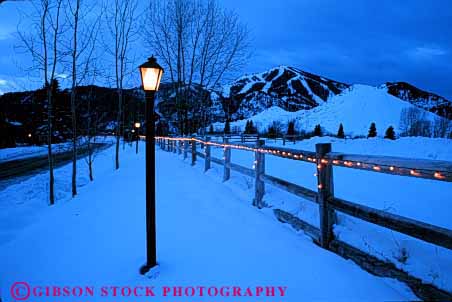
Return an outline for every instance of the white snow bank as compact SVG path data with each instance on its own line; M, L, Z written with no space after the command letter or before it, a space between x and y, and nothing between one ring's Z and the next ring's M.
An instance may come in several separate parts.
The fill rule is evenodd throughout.
M47 145L43 145L39 146L34 145L32 146L22 146L11 148L6 148L0 149L0 161L9 161L23 159L32 157L39 156L47 155L48 152ZM65 143L52 144L52 152L55 154L62 153L71 150L72 146L72 142L63 142ZM99 136L92 140L92 142L99 143L110 143L114 142L115 138L113 137L103 137ZM86 140L81 136L79 144L83 144Z
M7 161L27 158L37 156L46 155L48 151L46 144L41 146L26 146L0 149L0 161ZM60 144L54 144L52 145L54 153L64 152L70 150L71 143L62 143Z

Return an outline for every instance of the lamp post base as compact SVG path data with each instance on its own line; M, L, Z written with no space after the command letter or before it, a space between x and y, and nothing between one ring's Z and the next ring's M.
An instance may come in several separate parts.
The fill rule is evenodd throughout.
M141 267L140 268L139 273L140 271L140 274L152 279L153 278L157 278L160 273L160 269L158 264L151 266L147 264L146 264Z

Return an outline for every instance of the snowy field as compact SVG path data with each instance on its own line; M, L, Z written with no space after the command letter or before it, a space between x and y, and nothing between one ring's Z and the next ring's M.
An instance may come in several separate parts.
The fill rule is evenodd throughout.
M57 169L57 205L46 207L45 175L38 175L0 192L1 212L12 211L1 217L1 229L10 234L0 239L0 285L3 301L10 301L9 288L14 281L25 281L33 285L101 286L106 285L129 286L287 286L287 296L277 300L294 302L317 300L329 301L408 300L416 299L407 287L391 279L378 278L367 273L354 264L316 246L307 237L276 221L269 209L259 211L251 206L249 181L234 173L230 182L223 184L220 177L221 169L217 166L204 175L201 163L194 168L174 154L157 150L157 213L158 257L160 264L160 275L152 281L137 274L145 258L145 188L144 151L135 156L133 147L127 147L121 157L121 170L113 171L114 147L102 152L95 161L95 182L89 183L83 161L79 161L80 169L79 195L71 200L69 182L70 164ZM211 301L260 301L260 299L243 299L220 297ZM273 190L269 189L272 198L282 197ZM199 299L173 299L171 301L199 301ZM152 301L169 301L165 299L153 298ZM324 290L325 281L329 291Z
M341 167L334 167L334 190L337 197L442 227L452 229L452 212L447 210L450 206L452 193L452 183L384 174ZM410 237L354 218L343 214L338 214L339 224L333 229L340 239L383 260L390 261L400 268L416 276L445 290L452 291L452 251L432 245ZM414 158L445 160L452 161L452 139L404 138L393 141L376 138L371 139L344 140L333 138L321 137L294 143L286 143L285 147L313 151L316 143L332 142L333 151L360 154L396 156ZM316 166L310 163L270 156L266 156L266 174L277 177L313 190L317 191ZM318 206L267 184L264 202L275 208L281 208L314 225L319 226ZM231 161L246 167L253 168L254 153L238 150L232 150ZM242 175L242 182L236 185L248 194L247 199L252 200L254 180ZM222 159L222 149L214 148L211 155ZM282 142L278 141L268 140L266 144L282 146Z

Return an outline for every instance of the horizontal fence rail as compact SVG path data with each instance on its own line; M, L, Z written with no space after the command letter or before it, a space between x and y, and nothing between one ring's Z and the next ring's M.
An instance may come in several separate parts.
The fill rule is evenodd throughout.
M157 142L163 150L176 152L175 148L187 158L187 153L191 153L191 164L195 165L198 157L203 158L205 163L205 172L210 168L210 162L224 166L223 182L229 180L231 170L255 179L255 197L252 204L260 209L265 206L263 199L266 183L319 205L319 227L314 226L289 213L279 209L272 210L279 221L291 224L296 230L302 230L318 244L324 248L337 253L346 258L351 258L361 266L367 270L382 276L394 276L401 281L407 282L414 291L424 298L439 297L443 299L452 299L452 293L447 293L429 284L425 285L419 280L394 266L379 260L376 266L367 262L371 259L374 263L376 258L335 238L333 232L333 226L336 222L336 211L388 229L392 230L447 249L452 250L452 230L447 229L363 205L337 198L334 195L333 167L340 167L363 170L393 175L429 179L437 181L452 182L452 162L432 160L422 160L385 156L374 156L349 154L332 152L330 144L317 144L315 152L282 147L266 146L264 140L257 140L253 143L241 142L231 142L234 136L224 137L224 141L208 137L204 138L196 137L156 137ZM265 155L273 156L315 164L317 171L317 191L312 190L265 173ZM252 169L231 162L231 149L255 152L255 160ZM223 155L222 160L211 156L211 147L223 148ZM381 273L381 267L388 267L389 273ZM197 144L201 146L202 151L197 148Z
M452 182L452 162L435 160L413 159L385 156L372 156L356 155L330 152L321 159L320 165L330 164L334 166L338 166L395 175L438 180L441 181ZM195 138L183 137L179 138L173 137L165 137L166 140L173 141L183 141L194 142L221 148L227 148L254 152L258 152L284 158L308 162L312 163L316 163L316 152L281 147L263 146L259 148L252 144L244 143L225 143L213 141L206 142L199 138ZM164 139L162 137L156 137L156 139Z

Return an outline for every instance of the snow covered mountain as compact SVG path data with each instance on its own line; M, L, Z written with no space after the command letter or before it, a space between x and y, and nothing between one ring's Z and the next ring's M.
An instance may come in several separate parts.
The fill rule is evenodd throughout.
M218 107L214 110L214 116L229 115L233 121L249 118L269 108L276 106L286 111L291 112L302 110L310 110L328 101L348 88L349 84L339 82L292 67L284 66L279 66L264 72L242 76L230 84L225 86L220 94L222 99L224 112ZM452 120L452 102L436 94L422 90L405 82L389 82L379 87L387 93L401 100L406 101L419 108Z
M332 97L340 93L350 85L335 81L306 72L296 68L284 66L280 66L261 73L252 74L241 77L223 89L223 97L228 99L230 103L227 109L233 120L239 119L248 118L264 110L273 106L277 106L287 111L292 112L304 109L309 110L325 102Z
M289 121L295 121L295 126L298 131L302 130L309 132L313 130L316 124L320 124L325 133L336 134L340 124L342 123L346 134L352 136L358 136L367 135L369 127L372 122L376 122L377 132L379 136L383 136L386 130L389 126L393 126L398 134L404 130L400 128L400 119L402 110L415 106L398 98L388 93L384 87L376 87L365 85L354 85L346 89L340 94L331 97L325 102L310 110L301 110L294 112L289 112L277 106L273 106L255 115L248 119L239 120L231 123L231 129L244 131L247 120L252 120L254 124L260 132L265 132L273 122L279 123L281 131L285 132ZM438 116L429 112L425 112L424 119L432 121ZM222 131L224 128L224 123L215 123L214 127L216 131Z

